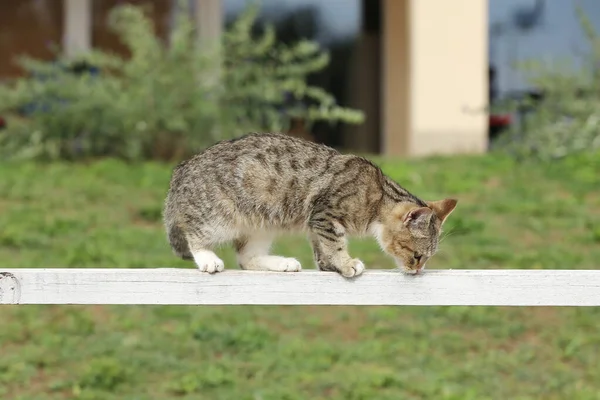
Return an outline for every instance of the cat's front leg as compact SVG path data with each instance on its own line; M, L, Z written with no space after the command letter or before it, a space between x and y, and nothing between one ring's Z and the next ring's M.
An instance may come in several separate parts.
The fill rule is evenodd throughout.
M332 221L320 221L320 223L311 226L311 243L317 268L323 271L334 271L339 273L343 276L349 278L360 275L364 271L365 267L362 261L358 259L354 259L348 254L346 236L342 226Z

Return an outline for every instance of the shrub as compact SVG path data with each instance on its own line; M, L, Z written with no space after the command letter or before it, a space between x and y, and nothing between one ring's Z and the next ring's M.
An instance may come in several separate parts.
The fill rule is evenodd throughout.
M72 159L111 156L132 160L148 158L170 159L183 157L219 140L234 137L250 131L279 131L287 129L292 118L304 118L308 123L319 120L359 123L364 119L360 112L339 107L332 96L320 88L307 85L306 80L308 75L325 67L329 61L328 55L313 42L301 41L290 46L277 43L273 27L268 25L260 35L250 33L258 12L257 6L250 6L224 35L218 47L213 43L197 43L193 21L180 1L175 26L166 45L154 33L152 23L142 8L126 4L115 7L109 15L110 26L128 49L129 57L123 57L95 49L74 61L59 55L54 63L23 57L18 62L29 75L0 88L0 115L9 114L7 129L0 134L0 156L49 159ZM75 75L71 70L79 65L91 65L95 68Z
M528 108L533 110L526 115L526 124L521 124L499 138L496 147L519 157L532 157L545 160L557 159L575 153L600 152L600 69L600 39L589 20L579 7L577 10L581 25L590 44L591 52L584 58L581 66L577 68L570 62L548 64L545 60L530 60L516 66L524 72L529 83L543 94L543 99L535 104L525 102L510 102L504 106L514 111L517 107Z

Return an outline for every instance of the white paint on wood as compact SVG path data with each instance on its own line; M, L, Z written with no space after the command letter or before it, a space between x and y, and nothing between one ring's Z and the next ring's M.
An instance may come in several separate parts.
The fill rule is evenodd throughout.
M430 270L419 276L408 276L395 271L368 270L356 279L346 279L333 272L309 271L287 273L229 270L212 275L193 269L0 269L0 304L115 304L230 305L242 304L265 305L467 305L522 306L600 306L600 270Z
M14 275L9 272L0 272L0 304L14 304L19 302L20 296L20 282Z
M63 0L63 13L64 17L63 24L63 48L67 57L71 58L90 50L92 45L92 0Z

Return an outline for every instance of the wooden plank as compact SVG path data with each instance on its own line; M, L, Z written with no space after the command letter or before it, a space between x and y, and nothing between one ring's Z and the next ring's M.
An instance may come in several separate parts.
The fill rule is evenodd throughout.
M183 305L416 305L424 306L443 305L546 306L600 306L600 270L430 270L419 276L408 276L395 271L368 270L356 279L348 280L335 273L310 270L297 273L284 273L230 270L211 275L192 269L159 268L155 269L0 269L0 304L119 304L142 305L146 304Z

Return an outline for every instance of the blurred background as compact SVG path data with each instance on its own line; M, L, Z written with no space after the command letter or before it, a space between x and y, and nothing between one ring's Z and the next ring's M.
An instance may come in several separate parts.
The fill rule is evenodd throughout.
M596 0L261 0L2 0L0 10L0 267L194 268L171 254L162 225L162 207L173 165L216 141L252 131L280 131L369 157L406 188L425 200L456 196L460 204L448 220L441 248L427 268L506 269L597 269L600 258L600 30L600 3ZM225 307L8 306L0 308L0 399L596 399L600 398L599 311L593 308L422 307ZM372 268L394 268L371 239L352 239L350 251ZM304 268L314 268L309 243L290 236L277 241L274 251L300 259ZM230 248L219 250L229 268L237 268Z

